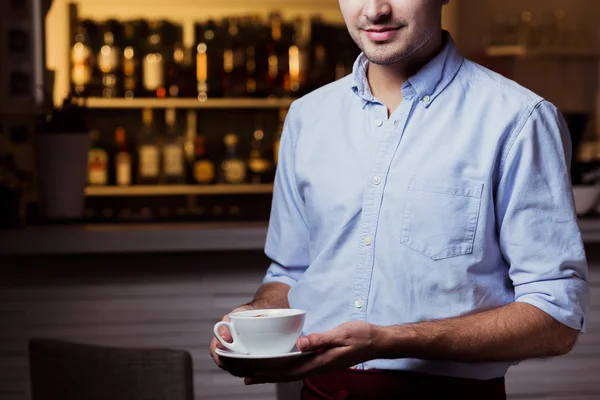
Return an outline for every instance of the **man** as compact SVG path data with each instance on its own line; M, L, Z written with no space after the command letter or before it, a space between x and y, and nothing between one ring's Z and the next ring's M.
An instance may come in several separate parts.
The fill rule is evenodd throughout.
M271 217L265 252L273 261L254 300L241 309L291 307L306 310L305 336L298 341L299 350L316 352L303 363L280 371L255 371L245 379L247 384L305 379L303 399L354 398L419 398L504 399L504 376L509 366L525 359L567 354L584 328L588 303L587 264L574 210L569 174L571 146L565 122L554 106L515 83L462 58L449 35L441 30L441 10L448 0L340 0L341 10L351 35L362 51L351 75L303 97L292 104L283 133ZM214 351L218 343L213 340L210 351L217 364L224 365Z

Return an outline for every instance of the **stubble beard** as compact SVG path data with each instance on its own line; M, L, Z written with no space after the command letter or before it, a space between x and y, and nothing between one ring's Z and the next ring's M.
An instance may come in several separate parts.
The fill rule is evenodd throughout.
M387 66L405 62L411 58L430 42L435 36L437 32L428 32L419 35L420 40L412 43L408 39L398 40L388 43L367 43L367 47L362 41L369 42L369 38L362 38L359 29L352 36L357 45L364 54L368 61L374 64ZM404 27L400 30L408 28Z

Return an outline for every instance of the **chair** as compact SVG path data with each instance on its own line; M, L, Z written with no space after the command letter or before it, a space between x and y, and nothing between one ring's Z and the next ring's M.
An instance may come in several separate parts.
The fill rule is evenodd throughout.
M109 347L45 339L32 339L29 343L30 374L32 394L32 400L194 400L192 360L190 354L186 351L162 349Z

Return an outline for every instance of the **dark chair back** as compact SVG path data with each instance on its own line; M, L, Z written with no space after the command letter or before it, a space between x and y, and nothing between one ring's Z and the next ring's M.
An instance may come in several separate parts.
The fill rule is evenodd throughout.
M32 400L193 400L193 377L192 360L189 353L181 350L111 347L44 339L32 339L29 343L30 374L32 393Z

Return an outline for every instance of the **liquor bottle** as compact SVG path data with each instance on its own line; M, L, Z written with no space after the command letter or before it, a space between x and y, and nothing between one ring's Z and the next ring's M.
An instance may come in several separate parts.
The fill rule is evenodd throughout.
M210 184L215 182L215 163L211 158L207 156L206 149L206 137L202 135L198 135L195 140L195 154L193 164L193 178L195 183L200 184Z
M143 109L143 123L140 134L138 152L138 175L137 182L140 184L158 184L160 177L160 145L153 122L153 115L151 109Z
M114 160L115 164L114 168L115 172L115 182L117 186L130 186L132 183L132 158L131 154L128 150L126 136L126 130L122 127L118 127L115 132L115 140L117 151Z
M191 55L185 47L183 43L183 26L167 23L164 38L165 42L166 62L166 84L168 97L190 97L183 92L191 90L189 87L191 82L186 82L186 74L189 74L191 67Z
M222 81L224 56L222 46L223 28L218 26L211 18L205 25L196 24L196 69L197 95L199 101L206 101L209 97L223 97L223 92Z
M179 184L185 182L185 161L182 137L177 127L176 118L176 113L174 109L167 109L165 113L166 131L165 140L163 148L163 171L165 184Z
M258 33L252 19L246 18L242 27L243 35L246 39L245 58L244 72L245 86L244 94L248 97L253 97L257 96L257 45L261 44L257 41Z
M271 181L270 176L272 169L272 162L268 159L264 157L263 145L264 133L263 129L259 126L254 132L253 137L248 164L248 168L250 172L250 182L254 184L261 184Z
M142 50L138 43L137 36L143 34L144 30L144 26L142 22L127 21L124 26L124 35L123 44L124 46L122 64L123 62L123 77L124 97L130 99L141 96L141 62L140 62Z
M183 29L181 26L177 26L177 37L179 38L175 46L174 57L177 61L182 55L182 61L176 63L176 78L169 84L170 92L173 85L176 87L176 92L179 97L186 98L192 98L197 96L196 85L196 68L195 61L196 59L193 55L193 48L189 46L186 46L183 40Z
M240 28L238 18L229 18L227 25L227 34L225 42L225 49L223 55L223 88L225 97L240 97L244 95L246 91L245 69L246 47L240 33Z
M91 37L95 32L95 24L88 19L83 21L78 21L74 29L75 33L74 40L72 45L70 54L71 62L71 93L75 96L89 96L92 90L94 62L95 60Z
M238 149L239 137L234 133L230 133L224 136L224 141L226 148L226 153L224 161L222 163L222 174L224 182L230 184L239 184L244 182L246 178L246 163L238 156Z
M116 42L120 36L120 24L115 20L109 20L104 23L103 30L101 47L97 57L98 68L100 72L102 97L107 98L111 98L120 97L122 92L121 52Z
M255 17L253 22L255 34L252 41L255 43L255 51L256 69L255 73L257 86L255 94L256 97L264 98L269 95L269 49L268 45L271 34L271 28L260 19L260 17Z
M92 145L88 153L88 184L91 186L104 186L108 184L108 153L100 144L100 132L96 130L91 131Z
M165 61L163 55L163 40L162 36L164 23L157 21L151 21L149 27L146 43L146 51L143 60L143 85L146 97L153 97L164 98L166 95L165 82Z
M278 164L279 155L279 151L281 136L283 132L284 125L288 110L285 108L281 108L279 114L279 126L277 131L276 138L273 145L273 159L275 164Z
M280 63L281 65L280 57L282 45L281 43L282 35L282 25L281 16L276 13L272 13L269 18L271 29L270 37L267 45L268 57L268 72L267 83L269 96L277 96L281 95L281 89L283 86L283 78L280 73Z
M289 83L290 81L288 95L297 96L305 84L307 64L307 49L308 45L307 41L307 37L304 33L304 24L302 18L295 18L293 25L289 26L291 38L291 42L288 51L288 63Z
M306 91L313 91L331 82L335 79L335 74L330 65L330 55L327 51L327 44L331 33L326 25L319 18L314 18L311 22L311 39L310 60L311 60Z
M294 25L289 23L283 23L281 26L281 52L279 56L279 74L283 80L283 85L280 89L280 96L288 96L292 94L292 83L296 84L296 91L298 91L300 87L300 50L294 41L295 33ZM295 82L291 81L295 78Z

